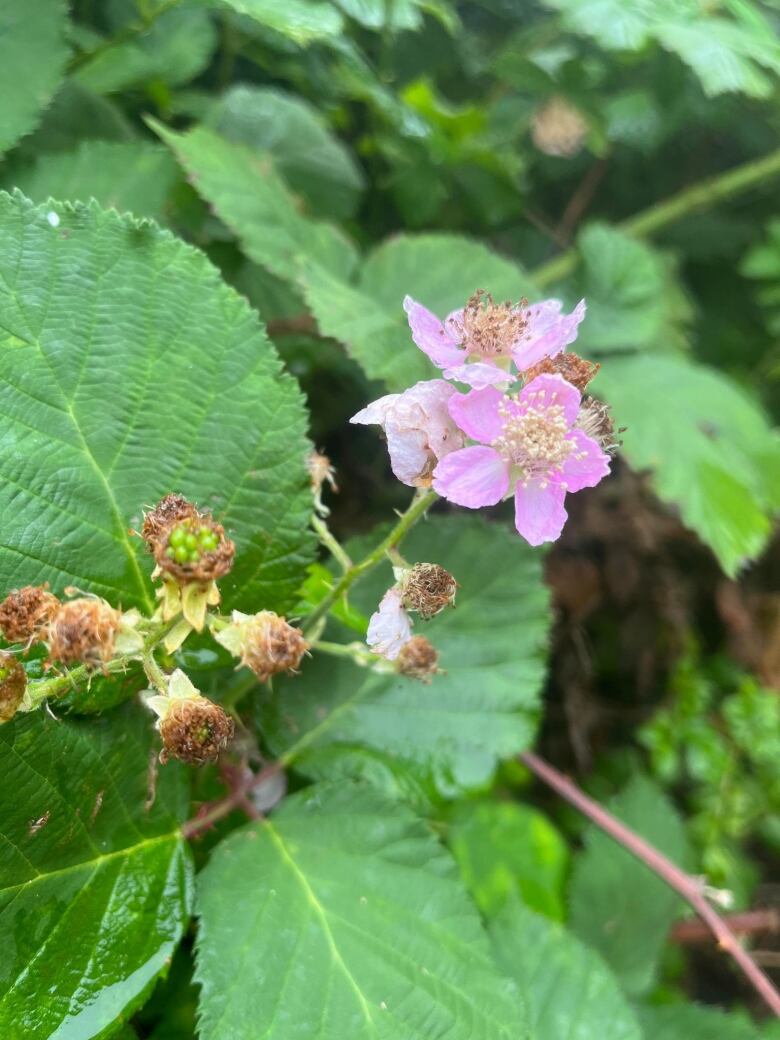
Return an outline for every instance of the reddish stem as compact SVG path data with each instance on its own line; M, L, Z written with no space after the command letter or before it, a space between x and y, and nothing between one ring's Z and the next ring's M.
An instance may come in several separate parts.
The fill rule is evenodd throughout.
M641 861L685 899L713 934L720 949L731 955L753 987L759 993L776 1017L780 1018L780 995L767 976L740 944L735 934L707 901L697 880L680 869L659 851L605 810L561 773L532 752L525 752L518 757L535 775L586 816L620 845Z
M764 908L721 916L722 921L737 935L762 934L777 934L780 930L780 912L773 908ZM673 941L683 944L710 941L711 933L709 928L702 920L690 919L676 922L670 931L669 938Z
M250 791L270 777L280 771L282 767L280 763L274 762L265 767L243 784L239 785L226 796L214 802L205 804L194 818L183 823L181 829L182 835L188 839L195 837L238 808L243 808L251 818L261 818L262 814L257 811L247 796Z

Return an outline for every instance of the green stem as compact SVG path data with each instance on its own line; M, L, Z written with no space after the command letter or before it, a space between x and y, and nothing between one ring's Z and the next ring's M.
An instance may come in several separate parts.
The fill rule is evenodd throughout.
M318 640L311 645L313 650L337 657L348 658L360 667L370 667L386 660L382 657L369 651L364 644L357 643L343 644L326 641Z
M168 682L167 677L154 657L153 651L151 648L142 652L141 659L145 673L151 684L162 694L167 694L168 688Z
M638 237L650 236L666 226L688 215L740 194L765 180L780 175L780 148L763 158L750 161L720 175L706 179L682 191L668 199L655 204L617 225L622 230ZM531 274L534 283L541 288L562 280L575 270L580 260L579 252L575 246L549 262L535 269Z
M90 63L93 59L117 46L131 41L149 30L160 17L178 5L181 0L164 0L159 7L144 15L140 19L125 26L114 36L104 40L94 48L80 52L73 57L66 67L66 73L70 74Z
M326 547L345 573L353 566L352 561L348 555L332 533L323 519L315 513L312 516L311 523L319 538L322 544Z
M351 565L341 578L306 619L302 627L304 632L310 631L317 623L360 577L381 563L387 552L401 542L410 529L426 512L438 497L433 490L418 490L406 512L401 515L397 523L386 537L358 563Z

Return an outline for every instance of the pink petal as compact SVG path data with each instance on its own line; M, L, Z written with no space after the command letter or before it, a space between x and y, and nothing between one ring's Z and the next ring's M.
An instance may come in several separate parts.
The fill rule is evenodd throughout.
M587 487L595 487L610 471L610 461L597 442L578 429L574 429L567 436L567 440L574 443L575 447L573 452L564 463L561 469L561 479L568 491L575 492Z
M370 618L367 633L367 643L372 651L390 660L394 660L398 655L403 645L411 639L411 622L402 604L402 592L394 586L385 593L376 612Z
M515 525L520 534L531 546L537 546L546 542L555 541L560 535L567 518L564 502L566 492L559 484L539 481L531 481L524 485L518 482L515 492Z
M496 504L503 498L509 488L509 467L492 448L478 445L465 448L448 455L438 463L433 475L433 486L438 493L456 504L471 508L477 508Z
M513 358L519 370L523 371L547 357L555 356L576 340L579 325L585 316L586 310L585 300L581 300L571 314L561 314L562 303L557 300L547 300L530 306L526 312L528 324L524 334L513 351Z
M383 425L389 412L397 401L401 395L397 394L391 394L382 397L371 403L352 417L349 422L353 424L376 424Z
M483 362L473 362L460 365L450 366L444 369L443 373L446 378L460 382L477 389L492 385L506 384L517 380L515 376L491 363Z
M410 297L406 295L403 305L408 317L409 324L415 344L440 368L450 365L458 365L464 358L464 352L458 348L457 341L434 314Z
M525 386L519 395L518 400L519 404L526 407L531 406L537 409L545 409L556 405L562 407L564 415L569 426L573 425L578 415L581 399L581 393L558 373L549 374L545 373L537 377Z
M458 426L468 437L485 444L490 444L500 436L503 425L499 412L500 405L505 399L504 395L492 386L482 389L476 389L464 394L454 394L448 401L449 414Z

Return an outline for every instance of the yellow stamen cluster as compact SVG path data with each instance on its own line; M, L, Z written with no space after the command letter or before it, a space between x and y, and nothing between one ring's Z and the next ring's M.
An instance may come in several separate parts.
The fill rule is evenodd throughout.
M491 444L504 460L522 471L523 479L539 478L546 479L562 466L574 450L575 444L566 437L569 427L562 406L530 404L521 414L504 405L498 409L503 425L502 434Z

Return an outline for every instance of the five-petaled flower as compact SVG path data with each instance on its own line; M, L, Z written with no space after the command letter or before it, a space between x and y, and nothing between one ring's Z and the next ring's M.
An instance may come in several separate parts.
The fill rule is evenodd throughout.
M457 504L471 508L495 505L514 490L516 530L533 546L558 539L567 517L564 504L565 494L596 485L609 471L609 459L595 440L577 427L581 401L580 392L558 374L543 374L529 382L515 398L489 386L450 398L449 411L462 431L477 444L462 448L441 460L434 471L433 486L440 495Z

